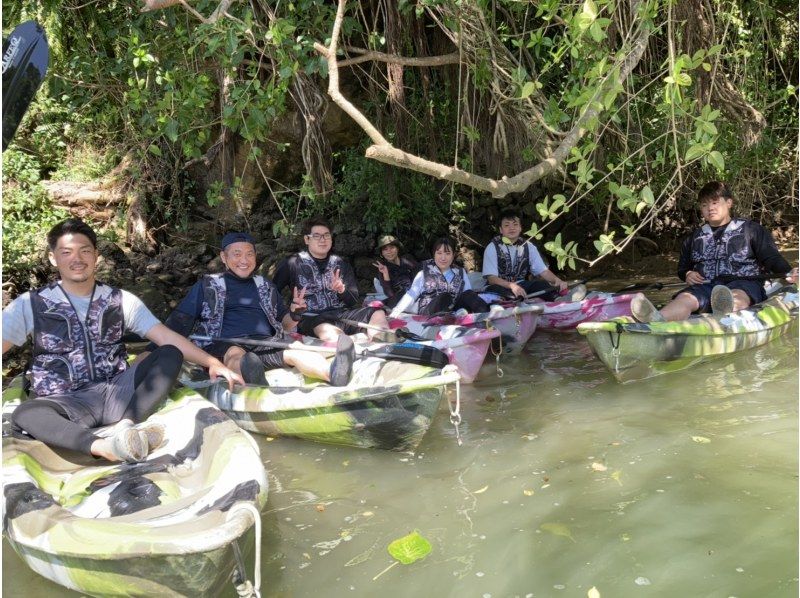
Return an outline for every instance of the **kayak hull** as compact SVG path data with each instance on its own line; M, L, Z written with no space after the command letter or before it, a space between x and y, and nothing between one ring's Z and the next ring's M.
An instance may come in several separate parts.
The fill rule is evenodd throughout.
M646 324L635 322L630 318L620 318L609 322L585 323L578 326L578 332L585 336L593 351L609 369L618 381L625 382L644 379L684 369L693 365L763 345L783 335L798 321L798 295L795 291L782 293L758 305L721 317L706 314L695 316L681 322L658 322Z
M497 349L507 354L519 354L536 330L538 319L544 309L543 305L523 304L522 305L510 306L482 313L470 313L458 316L453 314L430 316L415 314L401 314L399 318L405 320L408 330L424 337L426 329L432 326L455 325L481 329L496 330L501 334L497 342Z
M578 325L584 322L590 322L603 321L631 315L630 304L635 294L616 295L604 293L600 294L592 294L581 301L569 302L540 302L544 307L544 311L539 317L537 326L543 330L571 331L576 329Z
M289 436L323 443L363 448L375 448L397 451L414 451L431 425L447 386L454 385L460 379L456 369L436 370L426 366L369 358L356 361L353 381L346 387L335 387L302 378L284 371L268 372L269 387L252 386L237 387L231 392L223 382L181 380L189 384L221 409L243 429L269 436ZM270 378L275 375L285 378L276 380ZM296 377L287 381L286 375Z
M448 357L450 363L458 369L463 384L471 384L476 378L494 339L498 339L502 335L497 329L484 329L453 325L443 326L417 326L418 333L424 340L415 340L411 342L433 347L440 350ZM373 349L380 344L366 345L367 350Z
M165 407L149 419L166 425L168 442L139 464L111 463L69 451L53 449L36 440L10 437L3 438L4 532L13 550L36 572L58 584L92 596L216 596L229 584L235 561L233 544L239 541L242 551L249 547L254 515L266 504L268 483L264 468L252 439L215 407L190 390L179 389ZM4 394L4 413L7 406L7 390Z

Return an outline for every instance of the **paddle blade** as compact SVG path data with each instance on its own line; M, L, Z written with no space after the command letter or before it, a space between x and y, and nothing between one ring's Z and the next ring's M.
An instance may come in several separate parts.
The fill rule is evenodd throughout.
M11 141L28 107L45 76L49 62L49 50L44 30L34 21L28 21L17 26L3 43L2 74L2 150L4 151Z
M437 348L416 343L406 343L392 344L368 352L368 355L385 359L389 359L428 366L436 368L442 368L449 364L449 359L446 354Z

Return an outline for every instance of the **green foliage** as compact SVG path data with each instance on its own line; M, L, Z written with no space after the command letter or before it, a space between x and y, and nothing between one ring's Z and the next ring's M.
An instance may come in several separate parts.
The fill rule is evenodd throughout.
M44 253L44 241L46 233L52 226L67 215L65 211L51 205L45 191L40 184L41 166L37 158L21 151L14 147L6 149L2 156L3 190L3 224L2 228L3 272L5 280L27 280L31 271L35 270Z
M362 150L353 149L342 152L338 155L340 181L331 196L315 198L308 203L307 214L318 213L335 214L337 220L345 229L356 230L360 228L371 234L386 232L412 233L416 237L431 238L446 227L447 204L440 199L432 180L424 175L396 169L390 169L382 164L366 159Z

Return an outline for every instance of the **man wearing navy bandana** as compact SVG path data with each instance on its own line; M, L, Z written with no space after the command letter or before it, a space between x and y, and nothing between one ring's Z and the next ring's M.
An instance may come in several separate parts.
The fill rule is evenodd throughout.
M222 238L220 258L225 267L225 273L204 275L192 288L166 321L168 326L181 333L214 338L247 339L263 340L282 336L283 331L295 328L302 312L306 309L305 290L294 289L291 306L287 309L274 284L268 279L254 273L257 265L255 241L249 233L232 231ZM350 338L346 337L337 344L337 353L331 364L320 354L302 350L301 342L284 349L254 349L245 342L239 343L219 340L194 342L235 371L240 372L246 383L266 385L265 370L293 365L303 374L343 387L349 382L356 351Z

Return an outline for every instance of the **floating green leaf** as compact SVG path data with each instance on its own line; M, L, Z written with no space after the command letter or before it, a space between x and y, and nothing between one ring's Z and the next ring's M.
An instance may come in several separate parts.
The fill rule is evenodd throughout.
M415 531L405 536L392 541L388 546L388 551L391 556L403 564L410 564L427 556L432 550L431 544L415 530Z
M540 529L554 535L564 537L569 539L573 542L576 542L572 535L570 530L566 525L559 523L545 523L540 526Z

